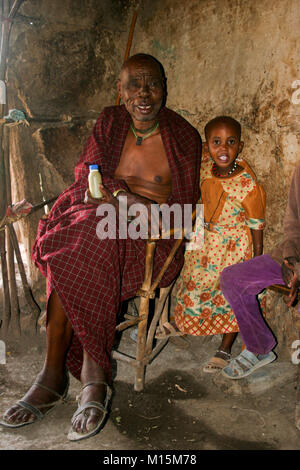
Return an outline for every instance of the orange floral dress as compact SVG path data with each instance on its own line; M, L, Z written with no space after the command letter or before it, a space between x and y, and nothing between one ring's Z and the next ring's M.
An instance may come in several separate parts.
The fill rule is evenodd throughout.
M253 255L252 237L250 229L263 229L265 225L265 192L258 182L252 170L244 160L238 163L243 169L240 173L231 177L221 178L214 176L212 172L212 161L209 157L202 162L200 179L201 191L201 202L204 206L204 239L203 243L195 247L192 240L186 244L185 262L177 282L177 295L174 316L178 328L186 334L195 335L211 335L235 332L239 331L233 311L220 290L220 274L225 267L250 259ZM261 306L264 306L265 298L261 299ZM199 227L199 218L195 225Z

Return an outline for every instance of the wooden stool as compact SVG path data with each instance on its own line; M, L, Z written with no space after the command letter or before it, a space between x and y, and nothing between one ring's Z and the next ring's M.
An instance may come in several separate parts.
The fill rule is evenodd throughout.
M297 376L296 397L295 418L295 423L296 427L300 430L300 363L298 364L297 372ZM291 290L287 287L283 285L277 284L275 284L270 286L269 285L268 289L274 291L283 295L288 295L290 291ZM298 297L297 295L298 302L300 299L300 291L298 291ZM298 334L299 340L300 338L300 332L299 330Z
M115 330L120 331L137 324L138 328L136 352L136 358L131 357L126 354L116 350L112 352L113 359L124 361L135 368L135 374L134 391L143 391L145 380L145 373L146 365L150 364L168 341L168 338L157 340L153 348L153 342L156 330L158 324L162 324L168 320L169 295L173 286L174 282L169 286L165 288L160 288L160 294L155 306L155 311L152 319L149 325L149 301L155 297L155 292L163 276L174 257L183 239L176 240L168 257L155 281L151 285L153 269L153 263L156 244L156 240L147 240L146 244L145 273L143 285L138 291L136 295L140 297L139 313L138 317L131 317L118 325ZM125 318L130 317L125 315Z

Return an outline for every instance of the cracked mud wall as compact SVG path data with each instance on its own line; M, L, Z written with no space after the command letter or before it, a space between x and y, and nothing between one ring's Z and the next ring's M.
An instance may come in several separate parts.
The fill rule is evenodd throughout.
M244 157L251 164L267 193L267 227L265 231L265 248L270 249L281 238L281 227L291 176L300 155L300 137L299 126L300 106L292 98L300 87L299 52L300 0L283 0L276 2L265 0L164 0L124 1L68 0L61 2L54 0L27 0L22 6L13 30L9 60L8 75L10 95L10 106L22 109L35 120L29 128L12 128L13 169L17 199L25 197L33 202L40 202L41 196L38 181L38 172L42 174L45 193L49 197L60 192L72 182L74 165L95 121L95 116L104 106L114 104L116 99L115 85L124 54L133 10L140 5L132 46L131 53L143 51L154 55L164 64L168 81L168 106L181 114L203 133L205 122L219 114L230 114L241 122L245 144ZM22 223L22 236L29 251L35 236L39 213ZM283 337L283 329L273 315L269 317L279 338ZM37 282L40 274L31 266L32 281ZM278 313L279 318L287 314L287 309L282 307ZM290 326L287 341L291 341L294 329Z
M117 98L116 85L119 70L125 51L128 29L131 19L130 2L99 0L67 0L63 2L56 0L27 0L22 4L14 24L11 37L8 71L9 108L22 109L29 118L30 127L19 126L11 128L12 176L14 191L14 200L25 198L35 204L41 202L42 198L39 179L41 174L44 195L46 199L59 194L73 182L75 164L102 108L115 103ZM35 237L39 218L44 214L42 210L17 225L26 249L32 283L41 282L41 275L31 262L30 253Z

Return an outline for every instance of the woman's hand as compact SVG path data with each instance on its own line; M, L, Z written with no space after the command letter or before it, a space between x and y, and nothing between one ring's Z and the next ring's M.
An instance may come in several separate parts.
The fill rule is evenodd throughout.
M113 205L117 211L121 210L128 222L132 223L135 225L139 226L139 231L149 237L151 234L151 208L152 204L158 205L156 202L134 193L123 191L118 193L117 197L114 197L112 193L100 183L99 188L102 193L102 198L93 198L90 193L89 189L86 190L84 200L84 204L90 204L97 205L105 203L109 203ZM135 204L141 204L143 207L141 211L137 210L129 216L127 211ZM125 200L119 200L120 197L126 197L126 207L123 205ZM161 226L161 220L159 220L158 230L160 234Z
M117 207L117 198L114 197L110 191L101 184L100 183L99 188L102 194L102 198L93 198L90 193L89 189L86 190L84 199L84 203L87 204L91 204L98 205L104 203L110 203Z

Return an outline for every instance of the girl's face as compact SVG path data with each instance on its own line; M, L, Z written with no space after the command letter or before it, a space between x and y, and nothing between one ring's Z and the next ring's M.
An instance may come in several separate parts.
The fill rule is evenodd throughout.
M207 138L206 144L210 155L219 169L225 171L223 170L231 169L236 158L243 148L243 142L241 141L236 129L228 124L221 123L216 125L211 129Z

